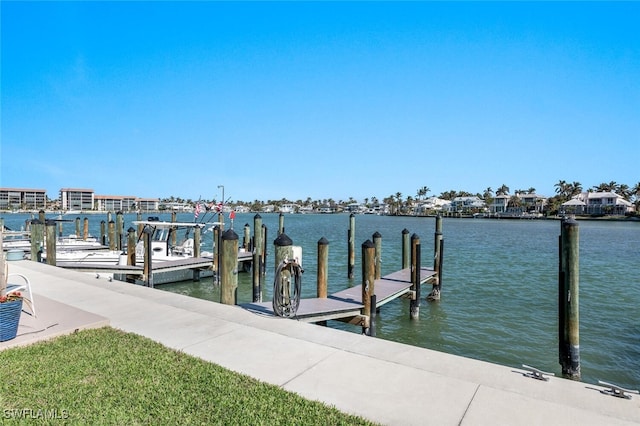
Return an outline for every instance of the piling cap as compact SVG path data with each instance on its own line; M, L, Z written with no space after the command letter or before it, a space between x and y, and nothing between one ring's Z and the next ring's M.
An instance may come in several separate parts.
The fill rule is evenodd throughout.
M277 246L283 247L284 246L289 246L293 245L293 241L284 233L281 233L274 241L274 245Z
M239 238L236 232L232 229L228 229L221 235L221 239L224 240L238 240Z
M254 219L261 219L261 215L258 213L256 213L254 217Z
M374 240L375 239L383 237L382 236L377 230L373 235Z
M405 228L404 230L403 228L402 234L409 234L410 231Z
M362 248L375 248L375 246L373 242L371 240L368 239L362 244Z
M412 233L411 239L413 240L417 240L415 239L419 240L421 238L415 233L413 235Z
M329 245L329 241L324 237L317 241L319 242L316 244L321 245Z

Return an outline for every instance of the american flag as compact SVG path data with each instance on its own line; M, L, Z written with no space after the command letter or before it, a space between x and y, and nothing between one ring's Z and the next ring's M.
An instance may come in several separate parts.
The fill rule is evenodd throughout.
M195 219L197 219L201 210L201 204L199 203L197 203L195 209Z

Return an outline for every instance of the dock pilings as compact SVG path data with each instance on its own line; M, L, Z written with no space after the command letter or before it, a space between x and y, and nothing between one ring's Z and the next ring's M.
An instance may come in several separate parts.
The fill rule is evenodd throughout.
M264 249L263 240L262 217L257 213L254 217L254 232L252 252L253 255L252 260L252 276L253 298L253 302L262 302L262 290L263 278L264 276L262 272L263 268L263 258L262 254Z
M442 277L443 255L444 243L442 229L443 219L441 215L437 215L435 221L434 244L434 255L433 268L436 273L435 279L433 282L431 291L427 297L427 301L436 301L440 300L441 295Z
M561 234L559 238L559 267L558 298L559 304L559 361L562 368L562 373L564 377L580 381L581 375L579 337L579 225L574 219L563 219L561 225Z
M375 279L381 279L382 247L382 235L376 231L372 236L374 247L375 245Z
M115 222L111 219L108 224L108 231L109 249L114 252L117 248L116 247L116 229L115 231L116 226Z
M411 257L410 235L410 231L405 228L402 232L402 270L410 267L411 262L410 255Z
M44 242L45 226L45 222L38 219L31 220L30 240L31 260L41 262L42 258L42 254Z
M352 212L349 217L350 223L348 231L347 239L348 245L348 256L347 275L348 279L354 279L355 257L355 216Z
M144 280L146 286L152 288L154 287L152 267L152 236L153 230L148 226L144 226L142 233L144 248L143 280Z
M238 270L238 250L239 238L236 232L232 229L228 229L227 231L223 232L220 238L221 243L220 252L220 302L224 304L233 305L237 305Z
M362 299L363 308L361 313L364 318L364 322L362 326L362 334L371 335L371 324L370 322L372 309L374 312L377 307L371 304L371 296L375 294L375 246L371 240L366 240L362 245Z
M53 220L45 220L45 232L46 250L47 254L46 263L55 267L56 263L56 240L57 242L56 233L56 222Z
M421 280L421 253L420 238L414 233L411 238L411 284L410 317L413 321L419 319L420 298Z

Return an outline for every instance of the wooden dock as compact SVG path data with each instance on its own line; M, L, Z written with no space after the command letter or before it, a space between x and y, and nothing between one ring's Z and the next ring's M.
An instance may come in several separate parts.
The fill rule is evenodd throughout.
M339 320L358 324L362 319L361 310L364 306L362 302L362 285L358 285L330 295L326 298L313 298L301 299L297 312L294 318L304 322L317 322L329 320ZM375 280L374 287L377 300L376 306L379 307L399 297L411 292L411 268L405 268ZM256 313L273 316L274 314L271 300L267 302L241 304L243 308ZM420 268L420 284L429 282L436 277L437 272L429 268Z

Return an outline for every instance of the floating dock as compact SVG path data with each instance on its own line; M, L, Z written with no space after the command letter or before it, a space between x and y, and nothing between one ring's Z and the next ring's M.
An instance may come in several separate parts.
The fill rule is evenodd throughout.
M364 307L362 299L362 285L357 285L327 296L326 298L311 298L301 299L295 318L304 322L318 322L330 320L340 320L348 322L359 322L362 316L361 311ZM405 268L382 277L374 282L375 293L377 300L376 306L379 307L393 300L411 292L411 268ZM256 302L239 305L251 312L274 316L272 302ZM426 268L420 268L420 284L428 283L436 277L437 273L434 269Z

